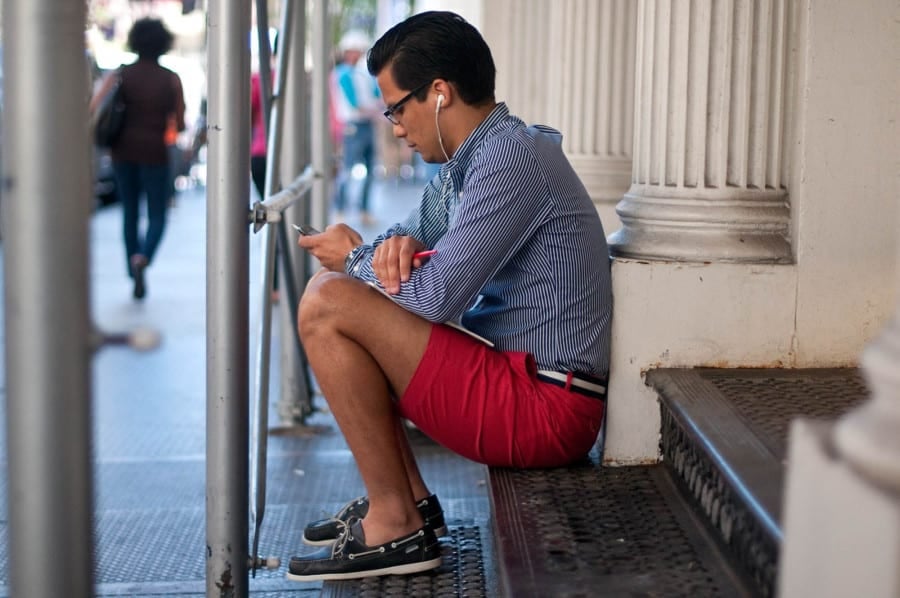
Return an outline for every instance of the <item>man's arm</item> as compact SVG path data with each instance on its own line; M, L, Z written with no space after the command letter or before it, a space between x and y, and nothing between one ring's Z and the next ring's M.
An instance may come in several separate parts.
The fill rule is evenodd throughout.
M484 286L532 235L549 209L546 185L531 151L517 140L503 139L494 142L481 153L491 157L472 165L466 178L465 198L449 205L446 210L440 201L430 206L433 211L444 214L444 220L453 223L433 244L426 241L425 246L438 250L423 267L412 270L408 280L400 284L399 292L393 295L396 302L430 321L441 322L459 318ZM380 280L369 257L355 264L353 276L368 281ZM419 232L427 235L423 226Z
M109 92L120 73L118 69L118 70L107 73L102 80L97 90L93 95L89 103L89 112L92 116Z
M416 251L420 248L431 248L447 230L447 214L440 203L440 188L432 181L424 188L422 199L418 207L410 213L405 221L393 225L375 239L371 245L363 245L352 257L345 270L350 275L368 282L378 282L385 288L391 286L388 281L383 280L371 267L363 267L370 264L379 248L391 239L402 237L408 237L418 242L412 251ZM423 262L413 262L414 267L420 266ZM409 257L402 262L408 264ZM397 262L399 268L401 262Z
M174 71L171 76L173 80L173 88L175 99L175 104L174 115L176 128L178 132L182 132L186 129L185 116L185 111L186 109L183 90L183 86L180 78Z

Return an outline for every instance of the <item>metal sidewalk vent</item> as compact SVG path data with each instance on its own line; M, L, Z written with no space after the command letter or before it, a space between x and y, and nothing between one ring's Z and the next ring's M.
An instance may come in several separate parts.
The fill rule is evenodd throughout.
M679 495L673 482L662 466L605 468L595 463L554 470L495 470L491 471L496 517L495 530L507 591L514 596L554 596L579 597L648 595L675 596L726 596L743 595L744 591L712 542L712 538Z

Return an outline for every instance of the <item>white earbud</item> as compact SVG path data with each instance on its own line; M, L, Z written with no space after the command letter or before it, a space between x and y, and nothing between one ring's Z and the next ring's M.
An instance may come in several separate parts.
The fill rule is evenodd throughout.
M436 112L440 110L441 105L444 100L444 95L442 94L437 95Z

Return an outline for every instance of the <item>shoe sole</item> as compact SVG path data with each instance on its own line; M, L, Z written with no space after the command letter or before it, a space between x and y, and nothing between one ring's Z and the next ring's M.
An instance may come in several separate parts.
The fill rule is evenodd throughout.
M319 540L309 540L304 536L302 540L304 544L311 546L321 547L334 545L337 541L337 538L333 539ZM438 528L434 529L435 536L439 538L448 535L448 527L445 525Z
M440 567L442 563L442 556L431 560L377 569L359 571L343 573L326 573L311 575L303 575L293 574L289 572L286 575L287 579L295 581L317 581L340 580L354 579L387 575L393 574L400 575L412 574L431 570Z

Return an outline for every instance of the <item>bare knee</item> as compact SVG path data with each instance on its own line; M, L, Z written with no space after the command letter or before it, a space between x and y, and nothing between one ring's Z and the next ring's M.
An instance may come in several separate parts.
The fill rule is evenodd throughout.
M348 296L352 294L351 289L357 283L343 274L330 272L324 272L315 276L307 286L300 300L298 308L298 332L302 338L308 338L324 330L331 329L334 323L345 310Z

